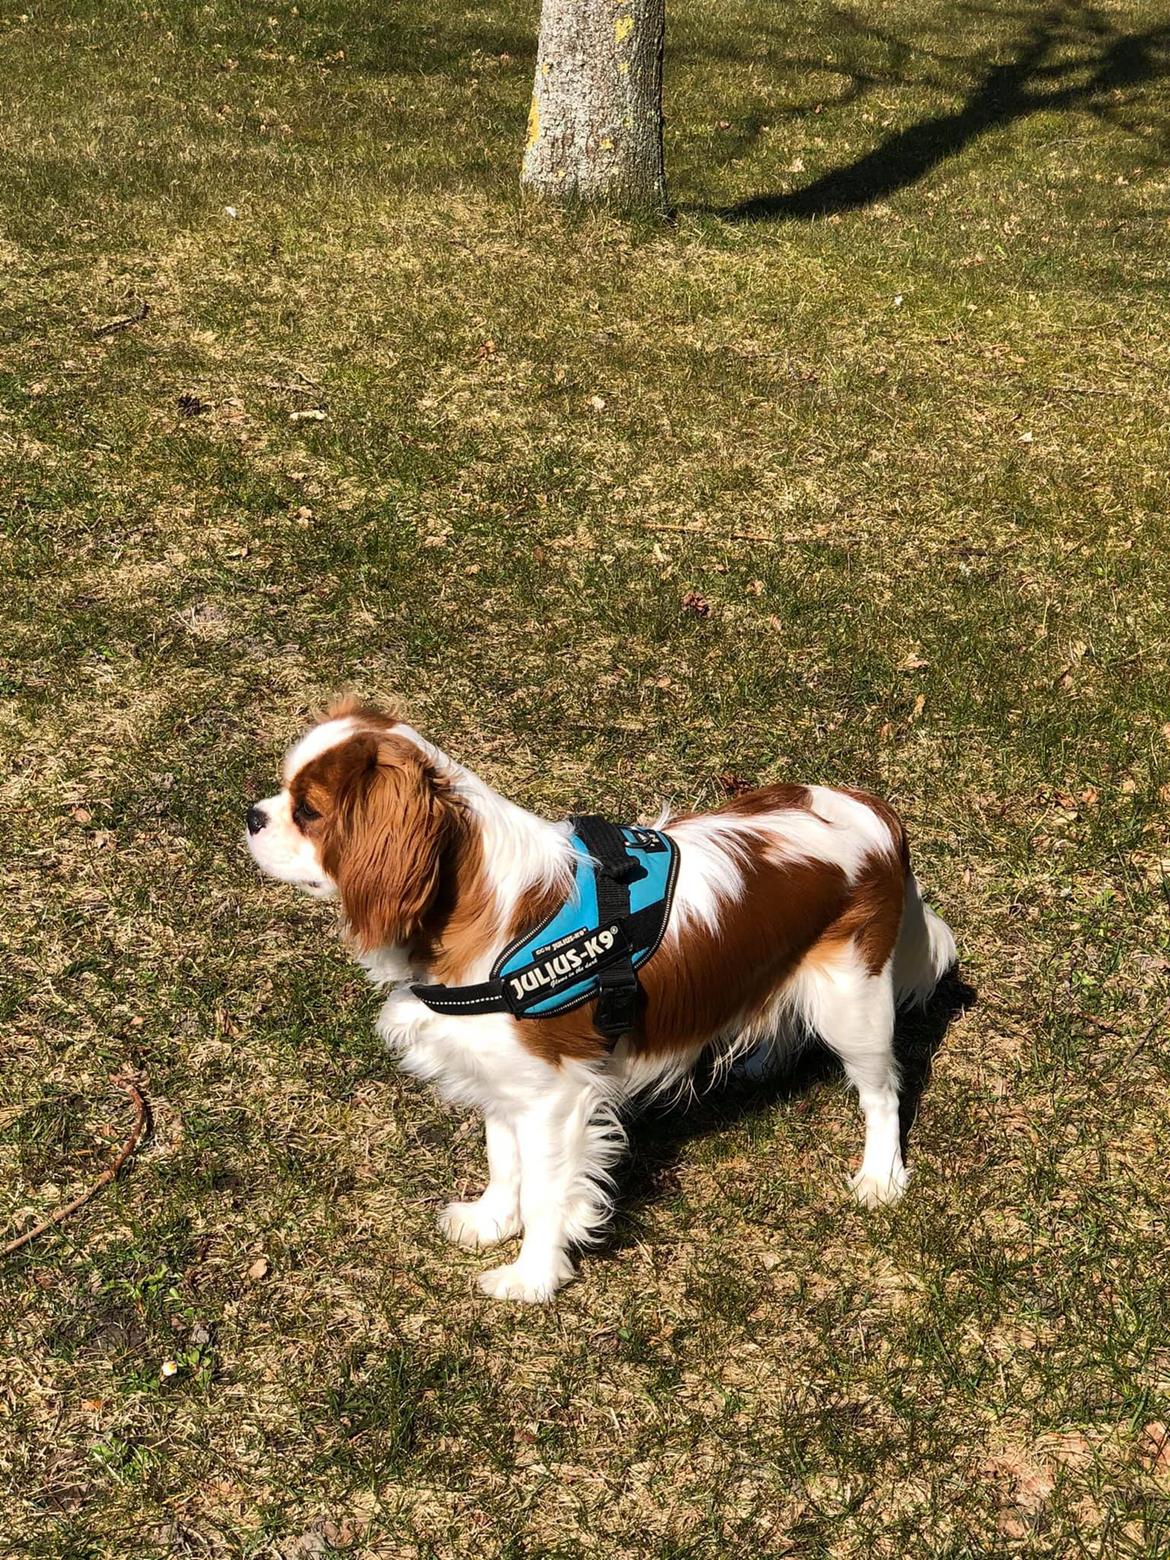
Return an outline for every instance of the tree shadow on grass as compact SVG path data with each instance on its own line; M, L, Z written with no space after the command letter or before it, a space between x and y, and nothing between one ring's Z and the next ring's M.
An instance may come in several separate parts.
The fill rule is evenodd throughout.
M1078 110L1135 133L1144 133L1125 121L1122 110L1135 104L1132 95L1170 75L1170 24L1133 32L1118 31L1096 8L1070 1L1031 16L1007 63L960 62L910 48L900 40L886 40L900 58L912 53L944 64L967 63L978 71L961 106L896 132L871 151L794 191L759 195L715 213L731 221L806 220L855 209L880 201L907 187L993 129L1009 126L1037 112ZM858 71L848 98L855 98L873 86L901 84L895 74L871 75ZM1147 133L1163 153L1168 147L1165 129ZM874 35L845 13L837 13L848 28Z
M631 1123L629 1157L618 1170L615 1231L609 1249L621 1249L640 1240L641 1210L678 1190L678 1166L689 1141L728 1130L743 1121L802 1100L818 1084L841 1076L841 1066L825 1046L815 1043L798 1050L780 1069L759 1082L750 1082L735 1074L724 1086L708 1087L710 1077L696 1077L696 1100L687 1108L658 1107L646 1111ZM925 1091L929 1085L933 1063L953 1020L976 1004L978 994L954 971L944 978L926 1008L899 1013L895 1034L895 1049L902 1075L901 1128L904 1154Z

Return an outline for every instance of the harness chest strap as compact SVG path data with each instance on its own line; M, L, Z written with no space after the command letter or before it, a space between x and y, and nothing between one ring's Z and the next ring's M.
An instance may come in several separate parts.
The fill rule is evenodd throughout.
M499 956L489 981L462 986L414 985L411 991L435 1012L456 1015L508 1012L519 1018L553 1016L595 1000L594 1028L612 1046L635 1025L640 988L636 969L656 951L665 932L677 873L677 848L670 838L656 830L617 826L595 815L574 816L572 842L577 853L574 894L537 929L521 937ZM541 937L565 924L574 928L537 947ZM631 911L631 884L647 902Z

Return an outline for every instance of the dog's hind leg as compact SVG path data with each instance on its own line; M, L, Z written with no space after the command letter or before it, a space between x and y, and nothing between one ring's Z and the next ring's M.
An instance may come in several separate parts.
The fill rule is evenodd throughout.
M849 1081L855 1086L865 1121L865 1144L861 1167L850 1181L857 1199L868 1206L897 1201L909 1180L901 1156L898 1077L893 1048L895 1001L890 964L877 974L871 974L851 945L829 960L807 962L796 975L796 998L805 1020L842 1062Z

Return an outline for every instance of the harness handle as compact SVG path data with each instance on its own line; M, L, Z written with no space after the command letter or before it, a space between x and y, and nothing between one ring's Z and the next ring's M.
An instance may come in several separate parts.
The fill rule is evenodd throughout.
M597 891L599 924L624 920L630 916L629 883L645 871L627 851L625 836L620 828L599 815L577 815L571 819L574 829L599 864ZM611 1048L632 1028L636 1020L640 986L631 955L625 957L600 972L593 1027Z

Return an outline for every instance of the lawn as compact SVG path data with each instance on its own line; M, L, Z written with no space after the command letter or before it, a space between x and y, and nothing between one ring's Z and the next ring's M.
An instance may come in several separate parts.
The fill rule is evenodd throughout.
M1166 1217L1170 891L1170 29L1156 0L955 5L948 0L676 5L666 54L670 227L534 208L516 189L538 12L529 4L74 0L0 0L0 480L2 484L0 1242L92 1181L126 1135L131 1109L110 1077L135 1076L152 1105L152 1133L118 1185L0 1268L0 1554L24 1557L576 1557L1162 1556L1170 1546L1170 1298ZM372 1032L377 998L343 954L330 912L256 878L241 843L245 801L272 792L280 753L338 688L395 699L430 736L523 804L551 814L714 804L736 777L857 783L891 796L909 822L919 877L960 940L963 984L902 1038L923 1089L909 1139L913 1188L901 1207L868 1214L845 1195L861 1123L839 1075L808 1065L761 1101L732 1088L638 1129L612 1238L549 1309L508 1307L475 1294L480 1258L443 1244L435 1212L482 1181L479 1127L396 1073Z

